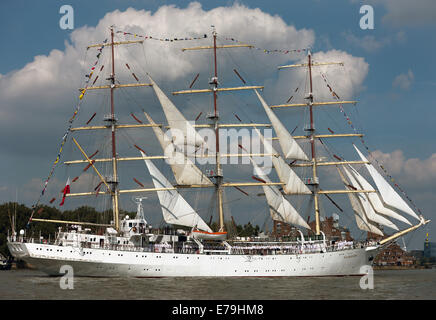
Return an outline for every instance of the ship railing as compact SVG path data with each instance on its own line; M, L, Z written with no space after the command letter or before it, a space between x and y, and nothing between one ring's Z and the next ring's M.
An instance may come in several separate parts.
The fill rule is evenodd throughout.
M229 241L232 245L245 246L253 245L270 246L275 246L280 247L284 245L300 245L302 242L300 240L296 241L282 241L278 243L277 241L241 241L235 240L237 241ZM323 240L305 240L304 243L307 244L323 244Z
M228 253L228 249L224 250L220 250L208 249L204 249L203 252L208 253L208 252L210 253L214 252L216 253L220 253L227 254Z
M7 239L10 243L11 242L32 243L37 244L55 245L58 243L57 238L56 236L52 237L50 236L46 239L40 236L36 237L33 235L28 236L24 235L12 236L12 235L7 238Z
M12 237L9 241L25 243L34 243L39 244L54 245L56 244L56 240L54 239L44 239L33 237L27 237L19 236L14 239Z
M279 244L270 242L254 242L232 242L232 246L228 247L218 244L214 244L208 243L204 244L204 253L217 253L237 255L256 254L262 255L293 254L303 254L340 251L373 246L376 242L354 242L350 241L328 242L326 246L321 242L317 241L307 242L303 244L299 242L284 242ZM142 246L135 246L131 244L109 244L99 245L101 243L69 241L63 240L61 244L54 239L53 240L19 236L14 239L9 239L21 242L44 244L52 245L75 246L79 245L84 248L124 251L141 252L175 253L186 254L191 254L200 253L199 247L194 244L185 243L179 244L146 244Z
M328 245L324 245L323 242L316 241L314 242L304 243L294 242L282 243L279 245L276 243L269 245L266 243L237 243L232 246L231 251L232 254L259 254L263 255L288 254L304 254L330 252L354 249L363 247L367 245L357 242L345 241Z

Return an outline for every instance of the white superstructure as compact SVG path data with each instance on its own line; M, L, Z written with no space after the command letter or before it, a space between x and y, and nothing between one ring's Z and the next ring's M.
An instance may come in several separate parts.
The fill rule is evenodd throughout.
M14 256L27 262L50 275L59 275L61 266L66 265L73 266L74 276L115 277L123 276L134 277L280 277L297 276L324 276L357 275L362 274L362 266L371 264L377 249L377 245L362 247L352 242L340 242L330 246L318 241L279 243L248 241L230 243L214 242L207 244L179 235L146 235L132 234L131 238L138 244L144 239L146 241L136 247L127 237L116 237L109 234L101 236L87 233L60 232L55 244L33 243L18 241L8 243L8 248Z

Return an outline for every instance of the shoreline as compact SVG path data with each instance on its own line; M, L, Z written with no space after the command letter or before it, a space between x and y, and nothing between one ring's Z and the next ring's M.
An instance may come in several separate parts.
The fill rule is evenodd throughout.
M418 270L427 269L431 269L435 267L436 267L436 266L429 265L429 266L414 265L410 266L398 266L392 265L380 266L376 265L378 266L373 266L373 269L376 270L415 270L420 269Z

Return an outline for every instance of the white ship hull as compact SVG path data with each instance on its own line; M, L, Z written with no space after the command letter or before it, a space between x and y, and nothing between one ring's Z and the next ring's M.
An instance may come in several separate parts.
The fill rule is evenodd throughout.
M365 265L371 265L378 247L371 247L319 253L263 255L211 254L161 253L84 248L19 242L9 242L8 247L13 256L23 260L49 275L58 276L62 265L68 265L73 268L74 276L107 277L280 277L303 276L333 276L360 275L364 273L360 268Z

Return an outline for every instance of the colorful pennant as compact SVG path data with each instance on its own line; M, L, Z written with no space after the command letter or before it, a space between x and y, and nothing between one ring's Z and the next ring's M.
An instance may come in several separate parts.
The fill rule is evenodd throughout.
M305 52L310 49L306 48L300 49L268 49L256 47L255 46L251 49L259 50L262 51L267 54L272 53L291 54L303 52ZM235 42L241 44L246 44L246 42L243 42L231 37L225 37L224 39L226 40Z
M200 40L209 37L205 34L201 36L191 37L168 38L162 38L144 35L141 35L134 33L122 31L116 31L116 33L126 35L132 36L136 38L142 38L148 40L154 40L166 42L184 41L191 40Z
M68 122L69 124L61 140L60 147L58 153L49 173L44 183L43 188L39 197L35 205L33 205L33 209L27 225L28 228L35 212L35 208L37 208L47 188L49 181L53 175L56 167L60 160L63 150L65 144L69 134L70 134L73 123L80 109L82 101L88 87L88 84L92 76L101 56L101 53L104 47L108 40L106 39L102 42L105 43L101 47L97 49L99 52L97 55L97 59L93 65L90 69L90 73L85 75L87 80L85 81L86 85L84 89L80 93L79 97L79 101L76 107L72 116ZM104 66L103 64L99 71L99 73L103 70ZM94 84L97 79L97 77L93 83ZM77 180L76 178L73 182Z

